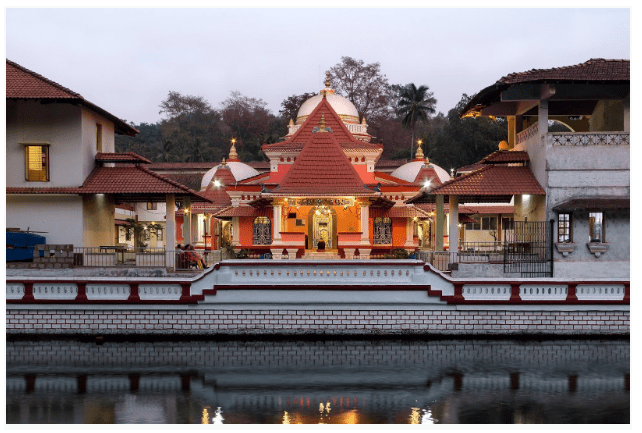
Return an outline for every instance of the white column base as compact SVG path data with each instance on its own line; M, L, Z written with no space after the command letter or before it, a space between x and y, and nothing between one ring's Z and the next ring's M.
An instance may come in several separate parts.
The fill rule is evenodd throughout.
M370 253L372 249L370 248L359 248L359 253L360 259L370 259Z
M272 254L274 260L281 260L282 258L282 254L283 248L271 248L270 250Z
M288 259L292 260L296 259L296 253L298 252L298 248L287 248L288 255Z
M352 259L354 258L355 248L344 248L345 258L346 259Z

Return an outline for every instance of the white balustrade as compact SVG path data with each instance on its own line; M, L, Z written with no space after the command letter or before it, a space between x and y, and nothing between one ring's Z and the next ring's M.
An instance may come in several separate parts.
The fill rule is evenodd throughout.
M407 266L398 267L377 265L373 266L318 265L312 266L297 266L293 262L293 266L270 266L262 267L250 265L246 266L231 266L228 271L231 275L229 283L234 284L255 285L266 284L299 284L303 286L307 285L330 284L344 284L348 285L359 284L385 285L392 284L406 284L412 282L415 267ZM424 270L420 268L422 275Z
M583 132L579 133L550 133L552 145L561 146L599 146L630 145L630 134L627 132Z
M86 284L86 296L88 300L127 300L130 295L130 286L127 284Z
M503 285L469 285L467 284L462 286L462 294L465 300L481 300L504 301L510 300L511 295L511 287L509 284Z
M178 284L141 284L138 291L140 300L179 300L182 294L182 287Z
M530 138L537 135L538 131L538 125L537 123L522 131L516 135L516 143L521 143L526 141Z
M554 301L566 300L568 292L568 285L536 284L521 284L519 293L522 300L533 301L545 301L556 300Z
M72 283L35 283L33 286L33 295L35 300L73 300L76 298L78 290L76 284Z
M576 296L578 300L624 300L625 290L624 285L602 285L578 284L576 287Z
M22 299L25 293L24 284L20 283L6 283L6 299Z

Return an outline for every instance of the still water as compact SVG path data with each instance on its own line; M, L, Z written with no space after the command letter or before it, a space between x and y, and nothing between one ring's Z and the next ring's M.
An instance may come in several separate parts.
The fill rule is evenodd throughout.
M630 423L629 340L459 340L233 341L107 341L99 345L91 341L69 339L56 341L9 340L7 344L6 423L396 423L458 424L493 423Z

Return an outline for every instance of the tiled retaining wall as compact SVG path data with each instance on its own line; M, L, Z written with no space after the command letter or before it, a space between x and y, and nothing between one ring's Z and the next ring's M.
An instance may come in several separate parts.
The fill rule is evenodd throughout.
M113 335L170 335L174 334L219 335L267 334L302 335L310 334L339 335L427 334L436 335L507 335L511 334L550 335L628 335L630 331L630 311L613 311L500 310L345 310L222 310L200 309L183 310L145 309L33 309L7 309L6 322L6 334Z

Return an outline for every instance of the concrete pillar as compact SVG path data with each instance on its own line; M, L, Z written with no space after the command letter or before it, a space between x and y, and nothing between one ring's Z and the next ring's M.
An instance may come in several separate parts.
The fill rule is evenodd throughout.
M443 240L444 218L444 195L436 195L436 206L435 215L436 213L435 222L435 251L443 251Z
M458 196L454 195L450 195L449 198L449 252L457 252L458 250L459 239L458 220Z
M183 223L183 240L185 245L192 243L191 236L191 201L189 197L183 197L183 208L184 212Z
M538 112L538 133L541 137L545 137L548 131L548 100L544 99L540 101Z
M413 219L411 218L407 218L406 221L406 242L404 246L409 247L414 247L413 238Z
M273 237L273 241L277 242L281 242L282 238L281 239L282 221L282 205L274 205L273 210L274 232Z
M174 268L174 252L176 244L176 228L175 213L175 194L166 194L165 235L166 266L169 268Z
M361 206L361 244L370 244L369 237L369 204L362 203Z
M513 149L514 146L516 141L516 121L515 116L507 116L508 130L508 145L509 149Z
M237 247L240 243L240 238L239 231L240 233L239 221L239 217L233 217L231 222L232 226L232 245Z

